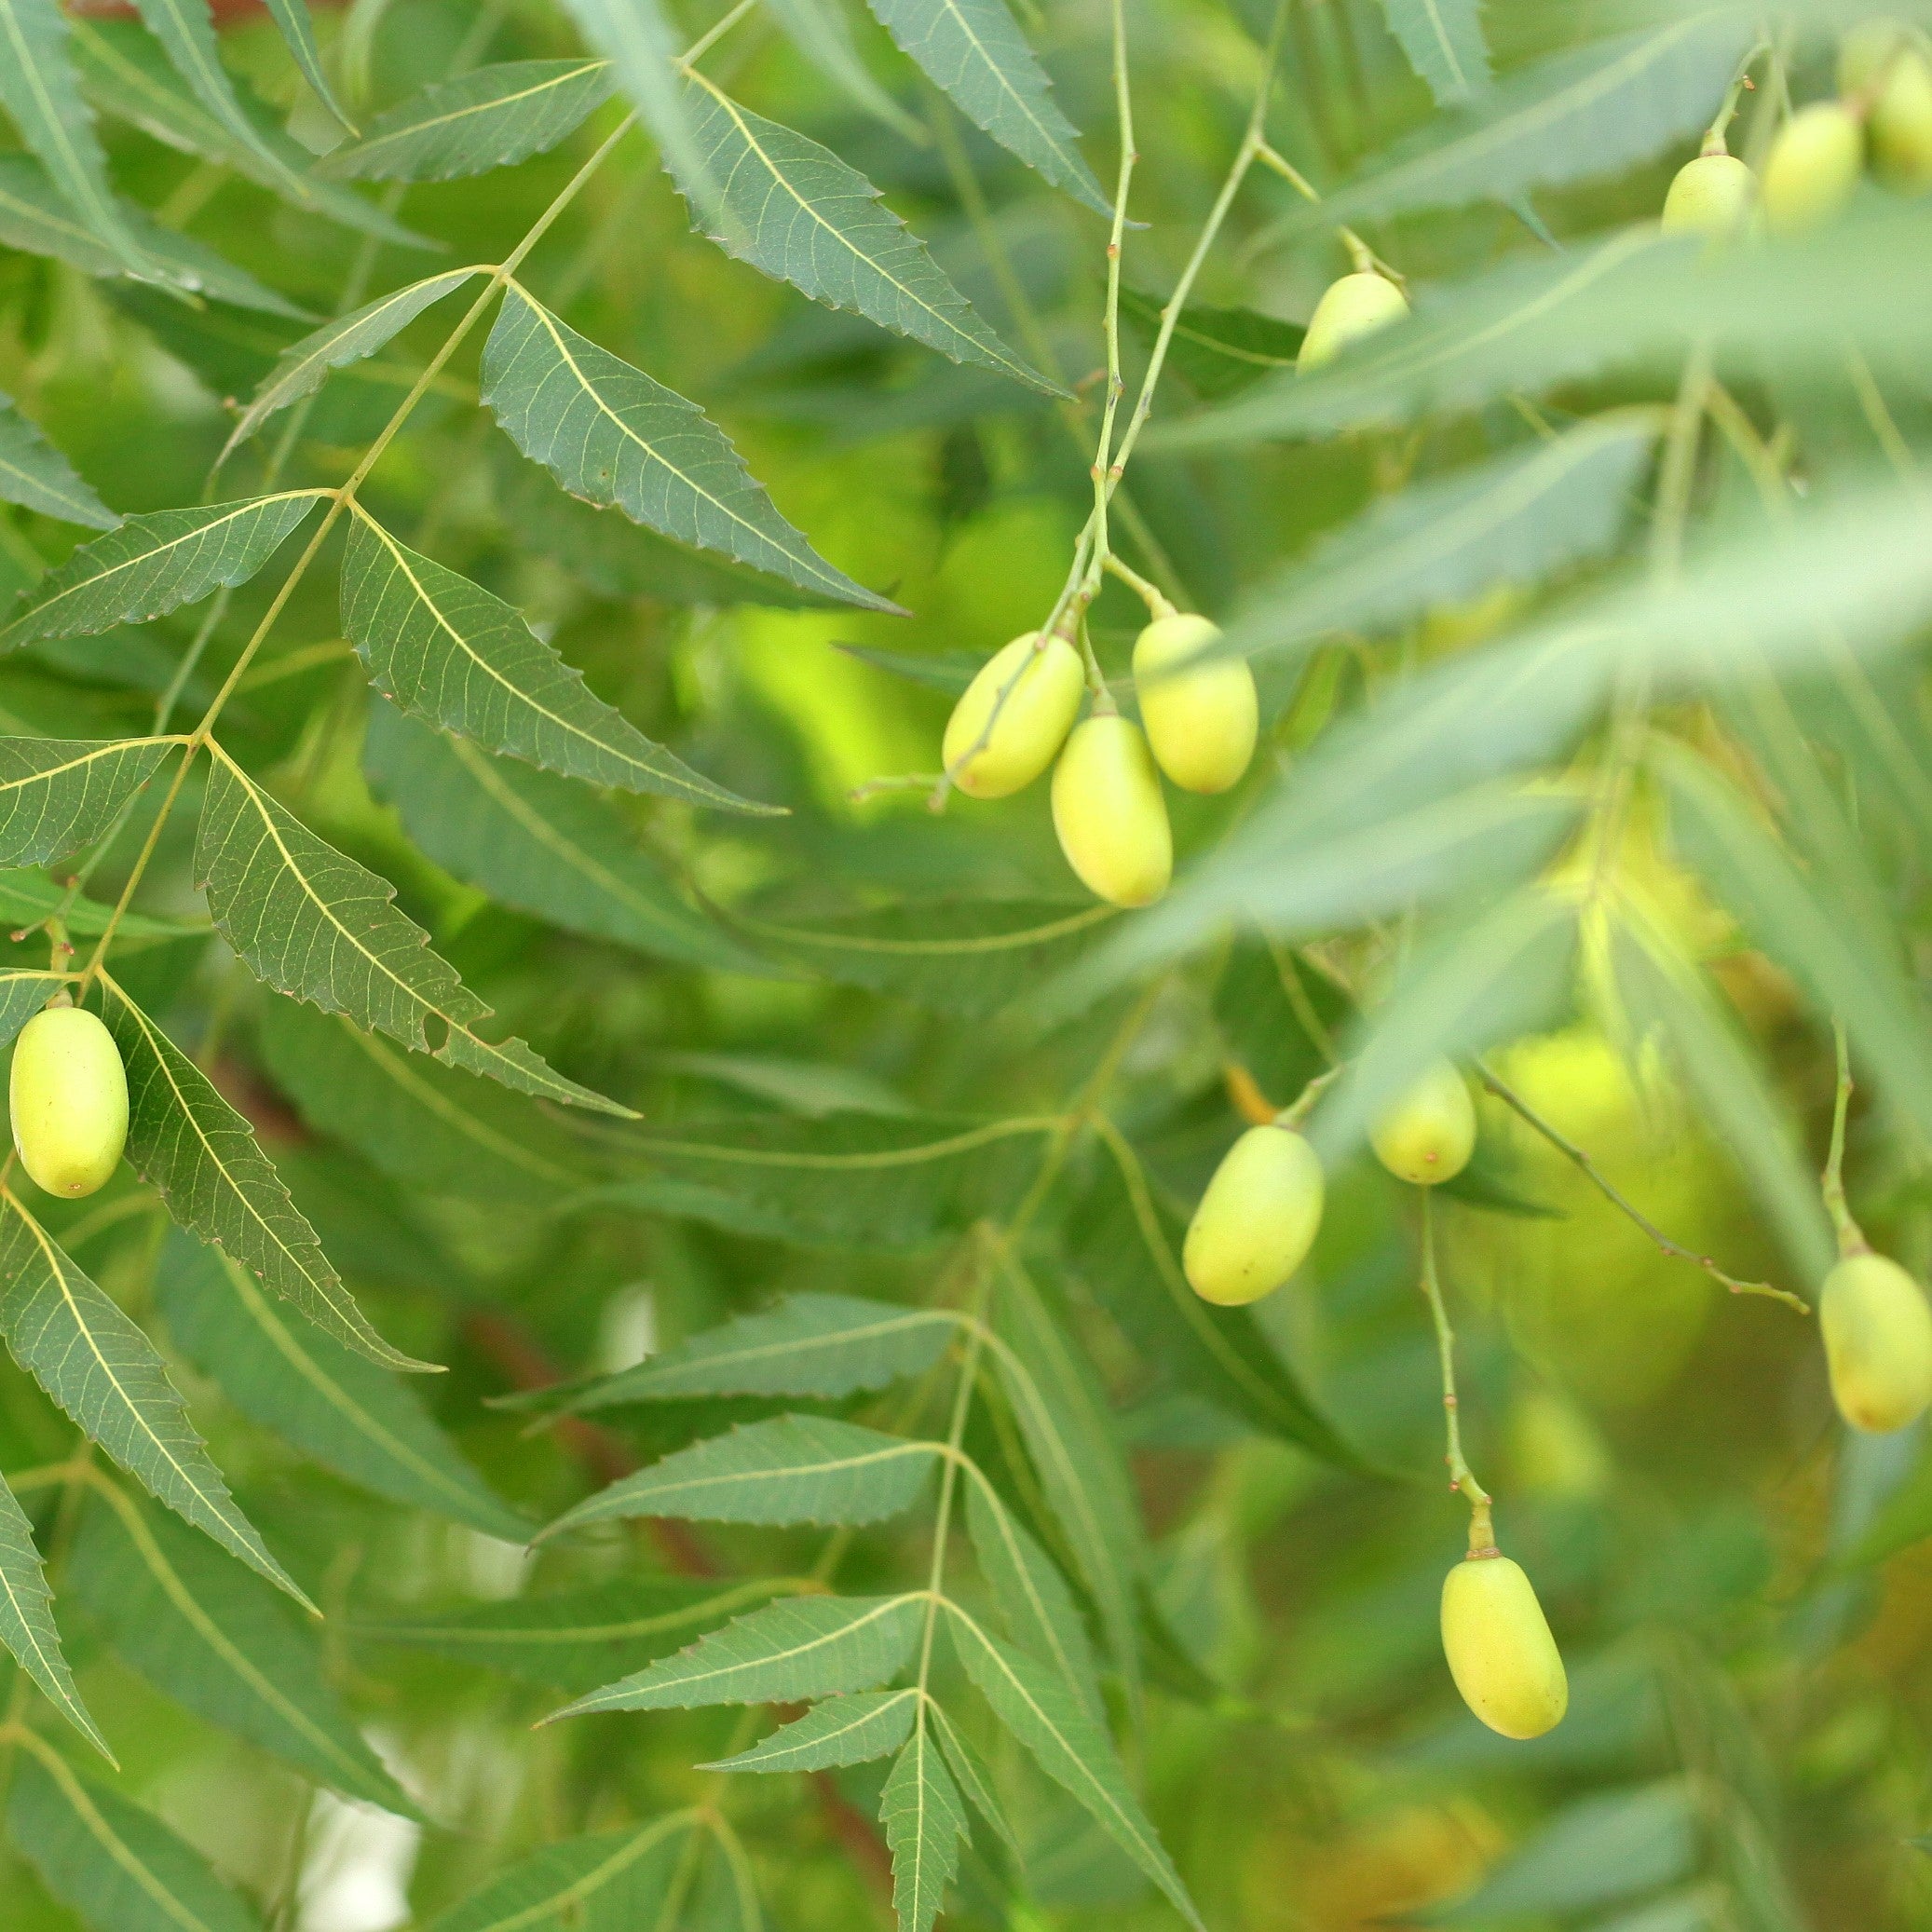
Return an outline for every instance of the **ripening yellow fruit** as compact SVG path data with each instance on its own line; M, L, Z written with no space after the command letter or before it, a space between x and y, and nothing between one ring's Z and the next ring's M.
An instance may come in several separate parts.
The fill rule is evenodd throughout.
M1429 1185L1450 1180L1465 1167L1473 1152L1476 1132L1476 1109L1463 1077L1447 1058L1440 1058L1370 1128L1370 1142L1381 1163L1398 1178L1415 1185Z
M1884 1434L1904 1427L1932 1405L1932 1311L1920 1286L1902 1267L1885 1257L1869 1253L1843 1259L1829 1273L1820 1295L1819 1317L1834 1401L1847 1423L1862 1431Z
M1867 121L1867 132L1874 173L1887 185L1901 193L1918 195L1932 189L1932 61L1919 46L1912 45L1895 57L1872 102Z
M1184 1272L1195 1292L1207 1301L1231 1306L1253 1302L1287 1281L1305 1259L1320 1225L1326 1187L1320 1162L1306 1138L1292 1128L1267 1123L1247 1129L1232 1146L1213 1176L1187 1231L1183 1253Z
M1721 239L1736 236L1745 229L1754 211L1758 193L1757 178L1743 161L1728 154L1700 155L1681 168L1673 180L1663 207L1660 225L1667 235L1694 235Z
M1258 733L1259 709L1254 677L1244 659L1227 658L1168 676L1160 674L1167 667L1191 659L1221 635L1218 626L1199 615L1178 614L1154 619L1141 632L1135 646L1133 664L1141 719L1157 763L1171 782L1188 791L1209 794L1226 791L1241 778L1252 757Z
M1562 1659L1528 1577L1515 1561L1493 1552L1469 1555L1446 1576L1440 1603L1443 1649L1457 1688L1474 1714L1493 1731L1521 1741L1540 1736L1555 1727L1567 1710L1568 1686Z
M1409 314L1409 306L1398 286L1375 271L1362 271L1339 279L1324 293L1311 319L1297 358L1298 370L1306 373L1330 361L1343 347Z
M1064 743L1077 715L1084 685L1084 671L1079 652L1063 637L1028 632L1008 643L981 668L955 706L945 733L942 758L956 785L970 796L1001 798L1022 789L1043 772ZM1018 674L985 742L975 751L1001 691Z
M1813 102L1796 112L1776 137L1764 164L1762 195L1766 224L1774 234L1789 236L1825 225L1842 211L1856 187L1862 166L1863 138L1858 119L1840 102Z
M26 1172L47 1192L71 1198L90 1194L105 1184L120 1160L128 1128L129 1104L124 1067L111 1033L93 1013L69 1006L46 1009L29 1021L16 1042L11 1070L9 1101L14 1143Z
M1073 730L1054 771L1050 794L1054 826L1064 854L1082 881L1099 897L1118 905L1132 907L1150 904L1165 892L1172 872L1172 838L1164 803L1145 735L1134 722L1109 712L1092 715Z

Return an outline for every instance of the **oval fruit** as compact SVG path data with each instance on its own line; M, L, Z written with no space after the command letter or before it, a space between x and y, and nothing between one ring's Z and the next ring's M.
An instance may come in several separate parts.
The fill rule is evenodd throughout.
M1859 22L1849 29L1841 41L1837 70L1839 94L1848 99L1870 90L1901 48L1911 43L1912 36L1911 27L1897 16L1880 16Z
M1054 771L1051 795L1054 823L1062 850L1076 874L1097 896L1122 906L1139 906L1156 900L1165 891L1172 871L1172 839L1164 803L1145 736L1137 725L1115 714L1091 715L1072 732Z
M1889 188L1914 195L1932 190L1932 60L1914 43L1894 57L1870 109L1866 129L1874 172Z
M1438 1059L1410 1089L1381 1116L1370 1129L1370 1143L1382 1164L1398 1178L1415 1185L1432 1185L1451 1179L1466 1166L1475 1147L1476 1125L1474 1103L1463 1076L1448 1059Z
M1326 1186L1320 1162L1305 1136L1290 1128L1266 1123L1250 1128L1231 1147L1209 1182L1188 1230L1183 1249L1183 1268L1190 1285L1205 1300L1229 1307L1252 1302L1286 1282L1306 1257L1320 1226Z
M1298 355L1297 369L1305 373L1331 361L1345 347L1409 314L1409 305L1399 288L1386 278L1373 271L1362 271L1340 279L1324 293L1312 317Z
M1539 1736L1555 1727L1567 1710L1568 1686L1563 1662L1529 1578L1515 1561L1493 1553L1470 1555L1446 1576L1441 1601L1442 1645L1456 1686L1473 1713L1492 1730L1521 1741Z
M1180 614L1156 619L1142 630L1136 644L1133 664L1141 719L1157 763L1171 782L1188 791L1209 794L1226 791L1241 778L1251 759L1259 731L1258 696L1252 673L1244 659L1227 658L1168 676L1161 675L1165 667L1190 660L1220 635L1218 627L1199 615Z
M1743 232L1754 210L1758 192L1757 178L1743 161L1726 153L1698 156L1680 169L1673 180L1662 210L1661 227L1666 234L1727 238Z
M1795 113L1775 139L1764 164L1762 191L1766 224L1775 235L1795 235L1819 227L1840 213L1855 190L1862 165L1863 137L1857 118L1843 104L1834 101L1811 103Z
M1021 789L1045 771L1071 730L1084 687L1084 671L1079 652L1063 637L1030 632L1010 641L981 668L956 704L943 738L943 760L956 786L979 799L1003 797ZM1002 689L1018 674L983 746L979 742Z
M1904 1427L1932 1405L1932 1311L1919 1284L1900 1265L1883 1256L1865 1253L1842 1259L1828 1274L1820 1298L1819 1317L1834 1401L1847 1423L1863 1432L1886 1433Z
M125 1074L119 1053L108 1029L93 1013L71 1006L45 1009L27 1023L16 1043L10 1076L10 1113L15 1147L30 1177L47 1192L71 1198L91 1194L103 1185L119 1163L126 1137L129 1107Z

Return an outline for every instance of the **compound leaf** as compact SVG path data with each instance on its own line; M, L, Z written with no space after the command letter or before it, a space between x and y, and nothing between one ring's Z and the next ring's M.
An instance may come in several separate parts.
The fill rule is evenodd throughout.
M165 741L141 739L105 742L29 738L0 738L0 865L39 865L88 846L109 830L123 803L150 777L171 746Z

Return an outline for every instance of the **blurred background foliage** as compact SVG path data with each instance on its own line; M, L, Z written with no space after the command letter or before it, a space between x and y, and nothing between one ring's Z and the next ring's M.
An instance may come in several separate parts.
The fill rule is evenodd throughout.
M1932 1585L1918 1433L1857 1439L1837 1426L1812 1323L1662 1253L1499 1101L1484 1105L1478 1175L1447 1209L1471 1452L1570 1663L1571 1710L1531 1746L1485 1733L1456 1701L1438 1649L1435 1600L1463 1515L1439 1479L1441 1407L1406 1192L1359 1154L1334 1173L1316 1253L1294 1286L1257 1309L1257 1342L1290 1362L1364 1466L1336 1466L1205 1397L1121 1315L1134 1240L1104 1148L1083 1136L1028 1240L1130 1455L1149 1549L1144 1711L1121 1699L1125 1752L1168 1847L1215 1926L1346 1932L1377 1925L1791 1932L1932 1924ZM851 787L935 764L950 694L989 649L1038 621L1056 596L1091 492L1106 230L974 129L853 14L904 126L865 114L779 30L781 8L739 26L706 64L762 114L808 130L873 179L965 293L1077 401L1059 402L815 306L691 234L648 141L633 135L574 202L524 272L574 328L701 402L790 521L912 619L812 607L553 491L476 408L475 351L441 375L364 493L415 547L510 600L595 689L699 770L787 810L741 820L621 797L619 812L650 862L741 919L744 971L695 966L524 906L466 841L461 803L371 783L363 721L373 701L323 573L303 585L227 717L229 748L331 841L396 882L401 903L511 1029L652 1126L794 1122L800 1145L912 1113L1002 1118L1057 1113L1115 1041L1109 1106L1151 1175L1161 1213L1183 1216L1240 1122L1225 1074L1236 1063L1284 1104L1323 1064L1308 1014L1347 1024L1377 944L1332 933L1283 968L1286 943L1242 931L1046 1021L1033 995L1114 920L992 966L818 971L782 932L856 918L917 935L957 917L959 903L1081 908L1041 791L937 816L914 793L851 800ZM100 1504L24 1491L88 1703L120 1759L114 1789L158 1814L249 1900L264 1924L365 1932L437 1916L517 1858L692 1803L726 1806L774 1925L814 1929L885 1923L878 1767L730 1783L693 1766L728 1748L730 1720L714 1711L612 1714L532 1730L609 1656L532 1680L399 1627L651 1574L798 1575L823 1536L654 1522L610 1525L526 1554L515 1526L548 1520L614 1476L781 1404L622 1406L534 1428L492 1399L624 1367L739 1313L807 1289L918 1303L955 1299L961 1231L1012 1176L978 1170L929 1201L914 1182L749 1203L677 1194L678 1175L594 1186L590 1147L533 1103L446 1080L521 1152L507 1166L356 1100L354 1053L308 1011L272 1002L200 922L187 814L170 825L116 970L240 1107L381 1332L452 1371L414 1391L500 1503L464 1520L369 1487L316 1456L272 1398L250 1412L205 1259L125 1173L103 1195L49 1215L74 1254L160 1342L254 1523L328 1616L306 1639L386 1771L324 1778L163 1688L113 1569L113 1518ZM374 244L157 138L95 84L119 190L189 231L305 314L184 301L0 246L0 384L118 511L198 500L244 398L348 289L503 257L624 111L613 102L552 153L383 202L429 247ZM1186 602L1224 618L1285 561L1416 477L1517 446L1523 413L1509 399L1387 429L1204 449L1150 445L1135 459L1122 545ZM1816 1286L1748 1187L1732 1122L1646 1052L1625 1050L1585 986L1495 1056L1494 1067L1663 1228L1740 1278ZM1257 0L1149 0L1128 7L1140 163L1123 278L1131 374L1245 125L1269 25ZM1324 191L1431 121L1436 108L1375 0L1290 0L1270 136ZM961 1925L1172 1924L1171 1907L1059 1791L1008 1747L995 1763L1023 1838L1013 1858L984 1832L947 1915ZM1514 206L1476 203L1365 221L1377 250L1424 290L1539 259L1659 207L1700 110L1607 176L1581 168ZM1245 788L1176 808L1184 864L1254 810L1334 712L1589 589L1598 564L1326 648ZM364 0L316 12L330 73L360 117L464 65L578 52L572 24L538 0ZM106 738L147 730L203 612L30 647L0 661L0 721L20 735ZM1812 1165L1828 1125L1830 1047L1791 977L1748 950L1704 887L1653 857L1658 893L1761 1049ZM1291 188L1258 171L1198 289L1208 306L1299 324L1346 263ZM333 486L441 339L434 315L333 377L286 453L285 483ZM1849 1156L1873 1235L1919 1272L1932 1257L1919 1130L1860 1092ZM1112 177L1106 9L1086 0L1021 7L1103 181ZM1499 75L1643 21L1608 0L1490 0L1482 23ZM1768 434L1781 417L1815 480L1871 438L1843 383L1743 392ZM334 138L271 25L245 13L223 34L230 69L309 147ZM1924 959L1922 819L1874 808L1867 847L1905 956ZM0 1460L9 1474L59 1463L71 1428L23 1373L0 1366ZM841 1558L843 1587L901 1583L923 1563L924 1521L857 1531ZM9 595L57 562L72 527L0 510L0 588ZM1242 379L1184 337L1156 420L1240 399ZM7 1932L77 1923L18 1849L0 1854ZM235 593L183 701L205 702L279 579ZM1623 373L1558 387L1552 419L1669 398L1673 380ZM1921 652L1873 673L1915 756L1925 756ZM1751 481L1714 441L1695 478L1700 514L1747 516ZM1124 673L1136 601L1110 582L1092 614L1109 673ZM1790 43L1802 100L1831 86L1829 35ZM708 1864L689 1922L724 1925L742 1910ZM1930 449L1923 388L1889 396L1915 460ZM137 817L88 891L111 904L146 825ZM9 918L36 917L35 878L0 878ZM910 1425L903 1395L834 1407ZM659 1891L586 1924L646 1926ZM275 425L230 468L255 488ZM88 9L85 31L129 42L133 21Z

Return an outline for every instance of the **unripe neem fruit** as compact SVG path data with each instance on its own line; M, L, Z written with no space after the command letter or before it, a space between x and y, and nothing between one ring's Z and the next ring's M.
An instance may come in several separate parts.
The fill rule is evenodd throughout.
M1744 162L1729 154L1706 154L1683 165L1673 180L1662 210L1661 227L1667 235L1694 235L1721 239L1743 233L1754 210L1758 193L1757 178Z
M1473 1152L1477 1129L1474 1103L1463 1076L1447 1058L1439 1058L1405 1095L1385 1110L1370 1129L1370 1143L1384 1166L1398 1178L1415 1185L1432 1185L1451 1179L1465 1167Z
M1862 165L1864 138L1857 116L1840 102L1813 102L1794 114L1776 136L1764 163L1762 192L1766 224L1775 235L1796 235L1825 225L1842 211L1856 187Z
M1251 1127L1239 1137L1215 1172L1187 1231L1182 1263L1190 1286L1205 1300L1229 1307L1253 1302L1287 1281L1305 1259L1320 1226L1326 1185L1319 1160L1306 1138L1290 1127L1269 1123Z
M1878 16L1852 26L1841 39L1837 69L1838 91L1848 100L1869 90L1902 48L1911 44L1913 37L1910 25L1897 16Z
M1932 1311L1920 1286L1902 1267L1885 1257L1869 1253L1843 1259L1828 1274L1820 1296L1819 1317L1834 1401L1847 1423L1863 1432L1890 1433L1915 1420L1932 1402Z
M1054 823L1063 852L1078 877L1097 896L1118 905L1132 907L1152 903L1166 891L1172 869L1172 841L1165 806L1144 733L1132 721L1109 713L1092 715L1074 729L1054 772L1051 797Z
M1492 1552L1470 1555L1446 1576L1441 1598L1442 1645L1456 1686L1473 1713L1491 1729L1507 1737L1527 1741L1553 1729L1567 1710L1568 1686L1563 1662L1530 1581L1517 1562Z
M1911 44L1894 57L1869 111L1867 132L1874 172L1886 185L1901 193L1918 195L1932 189L1932 61L1918 44Z
M106 1182L119 1162L127 1135L129 1106L125 1071L116 1042L102 1021L91 1011L67 1006L45 1009L29 1021L18 1038L11 1068L9 1100L14 1143L25 1170L36 1184L49 1193L73 1199L93 1193Z
M1409 305L1397 285L1375 271L1362 271L1339 279L1324 293L1311 319L1297 358L1297 369L1305 373L1331 361L1346 346L1409 314Z
M1009 642L982 667L955 705L943 740L943 759L955 785L973 797L999 798L1022 789L1045 770L1065 741L1078 713L1085 676L1080 654L1062 636L1027 633ZM1007 696L986 743L974 752L1000 693L1017 672L1019 679Z
M1221 635L1218 626L1199 615L1178 614L1156 619L1140 632L1132 660L1141 719L1156 761L1170 781L1186 790L1207 794L1225 792L1240 779L1251 759L1258 733L1259 709L1255 680L1245 660L1227 658L1171 675L1161 675L1164 668L1194 657Z

